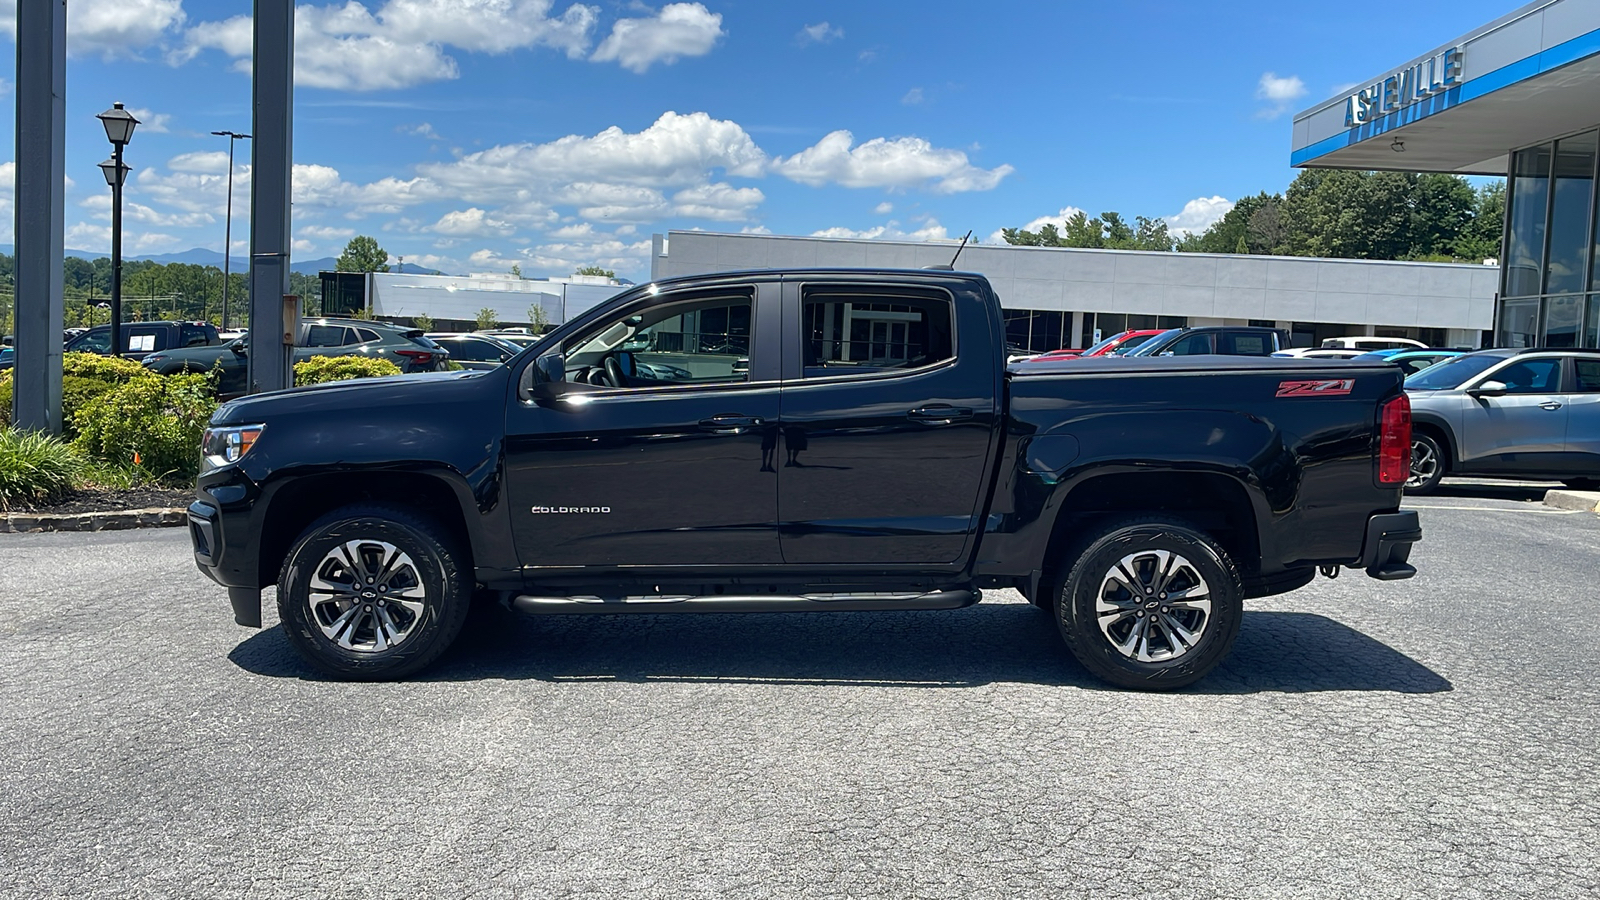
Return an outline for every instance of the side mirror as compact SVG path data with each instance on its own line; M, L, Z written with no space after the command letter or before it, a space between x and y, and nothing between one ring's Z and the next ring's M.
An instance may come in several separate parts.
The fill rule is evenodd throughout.
M565 380L565 356L559 353L551 352L537 358L534 364L539 374L540 380L547 382L561 382Z
M1467 392L1470 395L1475 397L1486 396L1500 396L1506 394L1509 388L1504 382L1489 380L1482 383Z
M229 349L235 354L241 356L246 355L247 349L245 344L241 341L236 341L228 345Z

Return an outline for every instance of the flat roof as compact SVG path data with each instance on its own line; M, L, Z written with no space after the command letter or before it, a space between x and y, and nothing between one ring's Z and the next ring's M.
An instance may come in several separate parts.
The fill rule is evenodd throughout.
M1600 124L1600 0L1538 0L1294 116L1290 164L1296 167L1417 171L1494 175L1507 174L1509 151Z

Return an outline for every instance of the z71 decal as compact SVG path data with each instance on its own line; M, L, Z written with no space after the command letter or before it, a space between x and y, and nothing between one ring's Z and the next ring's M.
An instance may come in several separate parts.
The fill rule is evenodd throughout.
M1279 384L1275 397L1330 396L1349 395L1353 389L1354 379L1334 379L1326 380L1284 381Z

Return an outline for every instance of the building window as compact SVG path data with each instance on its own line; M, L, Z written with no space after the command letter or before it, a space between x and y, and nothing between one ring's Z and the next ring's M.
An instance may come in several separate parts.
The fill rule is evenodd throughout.
M1511 297L1536 295L1540 293L1548 202L1552 145L1547 144L1517 152L1513 158L1506 258L1504 262L1504 296Z
M1556 145L1549 231L1545 294L1580 293L1587 288L1589 233L1597 143L1597 132L1588 133L1561 140Z
M1536 298L1506 300L1502 302L1499 325L1500 337L1498 343L1503 347L1520 348L1537 346L1538 337L1538 317L1540 301Z

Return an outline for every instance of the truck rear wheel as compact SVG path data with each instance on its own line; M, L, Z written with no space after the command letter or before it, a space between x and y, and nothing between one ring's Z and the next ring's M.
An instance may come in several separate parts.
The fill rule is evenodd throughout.
M1056 622L1071 653L1096 676L1117 686L1143 690L1172 690L1190 685L1207 675L1227 654L1238 633L1242 616L1242 587L1237 570L1225 551L1201 531L1179 520L1160 517L1141 517L1113 523L1078 545L1082 551L1069 564L1056 593Z
M287 555L278 581L279 615L292 645L309 664L329 675L348 680L397 679L423 669L443 653L458 635L470 607L472 592L469 561L446 532L431 520L403 506L356 504L331 512L307 528Z

